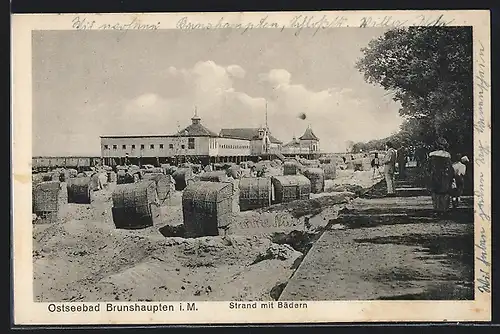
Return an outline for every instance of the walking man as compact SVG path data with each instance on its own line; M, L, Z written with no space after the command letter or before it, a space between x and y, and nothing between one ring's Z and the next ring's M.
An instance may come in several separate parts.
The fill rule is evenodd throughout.
M385 178L387 186L387 196L394 196L395 194L394 185L395 181L394 177L395 171L395 165L397 157L397 153L392 142L388 141L386 144L386 148L387 152L384 158L383 165L384 163L384 170Z

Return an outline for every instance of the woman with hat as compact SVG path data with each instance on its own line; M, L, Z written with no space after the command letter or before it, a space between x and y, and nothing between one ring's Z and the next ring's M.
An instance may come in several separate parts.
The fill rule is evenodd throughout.
M448 151L448 142L443 138L439 138L436 142L436 150L429 153L428 164L428 188L432 195L433 206L438 215L447 212L450 206L450 193L454 176L454 170L452 166L451 156Z

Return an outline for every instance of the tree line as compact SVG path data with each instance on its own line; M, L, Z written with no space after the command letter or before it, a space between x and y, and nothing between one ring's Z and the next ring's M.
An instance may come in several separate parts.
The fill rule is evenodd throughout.
M399 113L404 119L399 132L386 138L352 145L352 152L382 149L388 139L394 142L397 147L410 145L415 146L425 145L431 147L438 137L443 137L449 142L451 152L472 155L473 145L473 94L472 27L409 27L389 30L380 37L371 41L368 46L362 49L363 56L357 61L356 68L361 72L368 83L380 85L392 95L393 100L399 102L401 106Z

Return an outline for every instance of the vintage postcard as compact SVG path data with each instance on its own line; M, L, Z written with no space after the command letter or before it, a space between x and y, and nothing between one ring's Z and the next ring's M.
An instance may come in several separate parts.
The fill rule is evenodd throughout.
M296 323L408 321L454 322L491 320L490 53L490 17L488 11L323 11L299 12L12 15L13 105L13 261L15 325Z

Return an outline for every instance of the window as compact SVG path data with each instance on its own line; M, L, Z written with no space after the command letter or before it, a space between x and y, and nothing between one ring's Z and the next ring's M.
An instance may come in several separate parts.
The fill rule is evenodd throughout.
M151 144L150 147L150 149L154 149L154 144Z
M135 149L136 147L135 143L134 145L133 143L131 146L132 149Z
M104 145L104 149L109 149L109 146L108 145Z
M143 144L141 144L140 148L143 149L144 149L145 145Z
M169 149L173 149L173 144L169 144Z
M185 145L181 145L181 149L185 149Z
M122 149L126 149L126 145L122 145Z
M159 146L160 149L163 149L164 147L163 143L162 145L161 143Z
M116 150L117 149L117 145L113 145L113 149Z
M195 139L193 138L188 138L188 149L194 149L195 147Z

